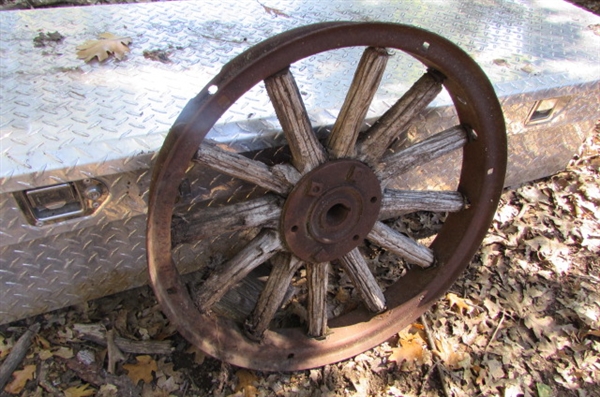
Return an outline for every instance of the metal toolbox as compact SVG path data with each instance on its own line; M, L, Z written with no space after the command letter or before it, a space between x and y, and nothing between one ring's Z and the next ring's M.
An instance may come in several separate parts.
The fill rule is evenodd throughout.
M400 2L296 1L243 2L216 0L0 12L0 103L0 324L145 284L147 280L145 245L145 216L152 159L182 107L235 55L270 36L303 25L330 20L385 21L416 25L447 37L465 50L479 63L493 83L505 113L510 156L505 186L512 186L561 171L596 124L600 89L600 19L564 1L446 2ZM292 65L313 125L325 134L337 115L361 52L350 49L315 56L311 63ZM277 146L281 136L279 126L263 86L259 85L234 104L207 137L238 152L257 152ZM419 63L397 54L367 115L372 118L382 114L423 72ZM182 204L191 198L194 204L210 203L215 197L236 197L245 187L200 169L181 185ZM131 52L124 60L86 63L75 58L75 47L105 31L132 38ZM460 159L452 154L404 177L395 183L410 188L452 187L458 178L456 167ZM453 125L455 114L449 96L442 93L420 116L413 128L422 137ZM197 263L211 257L210 244L183 249L181 271L191 271ZM58 31L65 39L54 41L33 40L41 33ZM410 129L404 139L409 142L416 134Z

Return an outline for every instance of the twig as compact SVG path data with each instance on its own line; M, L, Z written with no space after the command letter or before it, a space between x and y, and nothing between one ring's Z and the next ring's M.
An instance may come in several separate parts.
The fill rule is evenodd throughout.
M33 337L40 331L40 324L36 323L27 329L27 331L20 337L3 363L0 367L0 391L4 389L11 375L23 360L32 342Z
M426 373L423 377L423 380L420 386L418 393L419 396L422 395L423 390L427 380L430 376L432 371L437 367L438 363L438 361L435 361L429 368Z
M434 357L434 361L442 386L444 393L445 397L452 397L453 395L448 389L446 378L442 368L441 367L439 358ZM433 339L427 323L425 314L420 316L420 320L423 325L429 347L432 351L437 350Z
M115 337L114 341L116 346L123 352L138 354L171 354L173 350L170 341L138 341L127 339L120 337ZM105 346L107 346L107 339L106 330L102 324L74 324L73 329L81 334L83 339L89 340L98 344Z
M108 356L108 368L107 370L109 374L115 374L115 368L117 361L121 361L125 360L125 357L121 351L117 346L115 342L115 333L113 329L106 332Z
M506 313L503 310L502 315L502 316L491 337L486 346L484 350L484 353L487 353L487 351L492 342L494 341L501 326L505 318Z

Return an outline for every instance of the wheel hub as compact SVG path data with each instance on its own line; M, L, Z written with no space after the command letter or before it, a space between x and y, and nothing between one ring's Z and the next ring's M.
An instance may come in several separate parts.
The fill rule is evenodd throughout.
M378 217L381 204L381 186L373 171L364 163L354 160L336 160L324 164L307 173L298 183L289 195L284 205L281 223L282 234L289 249L302 260L309 262L325 262L341 257L360 244L372 228Z

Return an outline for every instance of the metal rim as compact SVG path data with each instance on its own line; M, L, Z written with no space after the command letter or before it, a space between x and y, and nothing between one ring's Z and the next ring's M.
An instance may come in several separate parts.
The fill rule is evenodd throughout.
M376 23L331 22L307 26L278 35L250 49L234 59L186 106L169 133L156 161L151 185L148 218L147 245L150 280L163 310L185 338L210 355L238 366L262 370L285 371L310 368L342 360L364 351L382 342L419 316L447 290L465 268L481 242L493 217L503 185L506 163L506 140L504 122L501 109L492 87L483 72L469 56L446 39L421 29L397 24ZM460 121L477 132L477 138L463 148L463 163L458 191L469 199L470 206L459 213L450 214L431 247L438 265L427 269L411 271L384 292L388 311L375 315L362 307L328 322L330 332L324 340L311 339L299 329L285 329L267 333L259 344L244 336L243 326L225 318L200 313L192 301L172 261L170 225L178 187L188 165L209 130L230 105L255 84L287 68L290 64L314 54L332 49L357 46L399 49L445 76L444 85L452 97Z

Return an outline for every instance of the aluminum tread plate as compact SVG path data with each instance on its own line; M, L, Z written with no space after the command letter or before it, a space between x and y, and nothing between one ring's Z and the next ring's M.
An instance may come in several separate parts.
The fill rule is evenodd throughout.
M597 119L600 70L600 38L592 27L600 23L600 18L562 1L535 1L471 2L466 0L421 2L293 1L241 2L229 0L211 0L1 12L0 22L0 215L0 323L9 321L146 283L144 236L149 167L169 128L185 104L234 56L272 35L306 24L330 20L389 21L419 26L443 35L470 53L490 77L504 108L509 136L509 164L507 184L515 184L555 172L563 168ZM11 192L91 177L101 179L110 189L111 199L98 215L40 228L25 223ZM293 66L313 124L326 126L334 120L362 50L349 49L317 56ZM209 135L212 139L228 143L237 150L262 149L278 139L278 125L263 87L259 85L235 104ZM423 70L414 60L398 57L386 71L380 94L370 109L370 117L380 114L419 77ZM106 31L132 38L131 53L123 60L86 63L75 58L76 46ZM533 101L551 97L569 97L568 108L547 125L525 126ZM441 95L421 117L421 135L434 133L455 120L447 96ZM66 39L38 49L32 40L41 32L59 31ZM144 58L144 51L169 51L169 64ZM427 178L431 186L442 187L456 176L444 174ZM433 163L432 170L447 169L456 158ZM414 180L422 180L424 175L416 174Z

